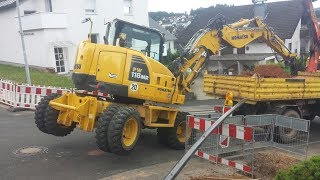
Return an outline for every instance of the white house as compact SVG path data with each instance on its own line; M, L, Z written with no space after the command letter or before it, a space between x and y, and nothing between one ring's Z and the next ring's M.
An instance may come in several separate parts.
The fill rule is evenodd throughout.
M103 37L106 30L105 23L111 21L116 18L142 25L149 26L148 9L148 0L55 0L20 0L20 9L22 17L22 24L25 37L26 49L29 64L32 66L53 69L59 73L66 73L73 69L73 66L78 44L83 40L87 39L91 23L85 24L80 23L84 18L89 17L94 21L92 40L98 43L103 43ZM0 33L2 36L0 43L0 62L12 64L24 64L20 38L17 18L17 14L15 6L15 0L0 0L0 25L1 23Z

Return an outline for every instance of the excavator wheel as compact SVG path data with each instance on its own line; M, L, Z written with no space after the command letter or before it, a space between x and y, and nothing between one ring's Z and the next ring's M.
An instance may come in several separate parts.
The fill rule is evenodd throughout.
M96 129L95 133L97 134L95 136L97 145L101 150L106 152L110 152L109 144L107 136L107 134L110 122L114 116L119 110L121 107L121 106L116 104L112 104L104 110L101 115L97 121Z
M138 111L131 107L121 107L117 113L115 114L110 122L107 134L109 145L110 151L113 153L120 155L128 155L134 148L139 138L140 133L141 129L141 122L140 115Z
M34 115L35 123L37 127L41 132L49 134L45 126L45 120L44 122L46 110L48 108L50 100L54 99L59 96L56 94L52 94L48 96L43 97L36 107L35 116Z
M52 135L61 137L65 136L69 134L73 131L76 126L76 124L74 123L70 126L66 126L59 124L58 124L57 120L59 115L59 111L49 106L50 99L51 100L52 100L58 97L60 95L51 95L49 99L48 98L48 103L45 111L44 122L45 129L46 129L48 134L52 134Z
M172 128L158 128L158 139L160 143L164 144L173 149L180 150L184 149L185 147L185 142L190 138L191 134L191 128L188 132L188 135L186 131L187 128L186 117L189 114L185 112L178 112L175 122L175 126Z

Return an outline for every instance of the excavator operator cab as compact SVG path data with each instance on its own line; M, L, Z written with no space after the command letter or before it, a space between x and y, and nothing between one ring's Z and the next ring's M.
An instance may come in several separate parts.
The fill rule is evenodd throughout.
M115 19L115 20L106 24L107 26L106 35L104 36L104 40L105 44L116 46L119 46L132 49L140 52L144 54L149 57L161 62L164 49L163 45L164 41L163 35L157 30L127 22L119 19Z

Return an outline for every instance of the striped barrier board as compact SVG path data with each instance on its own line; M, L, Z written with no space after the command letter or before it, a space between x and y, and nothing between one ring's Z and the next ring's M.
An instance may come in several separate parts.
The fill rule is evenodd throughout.
M9 81L4 80L0 80L0 102L7 105L14 106L15 104L15 84Z
M71 90L65 89L56 88L46 87L39 87L33 86L21 85L17 85L17 93L26 94L34 94L38 95L45 96L49 95L53 93L59 94L63 94L64 92L68 92Z
M224 158L214 156L203 152L198 150L199 151L196 151L195 155L204 159L208 160L212 162L223 164L237 169L248 173L252 173L252 168L249 166L238 163L234 161L229 160Z
M30 109L35 109L35 107L40 101L44 96L47 96L54 93L58 94L62 94L66 92L70 92L73 91L80 94L84 94L89 95L109 98L111 97L109 94L103 93L96 91L90 92L82 90L75 90L63 88L51 87L39 86L35 86L23 84L19 84L4 80L0 80L0 102L4 104L9 105L14 108L19 107Z
M253 129L250 127L234 125L235 124L221 124L220 127L214 130L213 134L217 134L230 137L233 138L241 139L247 141L251 141L253 138ZM214 124L215 121L211 121L201 118L197 118L193 116L189 116L188 119L188 126L191 128L196 129L202 131L206 131L210 126Z
M251 159L253 154L248 152L244 153L243 148L246 146L251 146L254 141L253 135L254 132L252 127L242 125L228 124L221 124L213 131L212 135L210 135L205 143L205 147L200 147L195 153L195 155L201 158L220 164L226 165L233 168L240 170L246 173L252 174L253 170L248 160ZM193 143L197 141L196 137L197 138L201 137L202 133L208 130L215 122L212 118L203 118L190 115L187 119L188 126L192 129L197 130L192 138L196 138L194 140L188 141L186 147L192 147Z

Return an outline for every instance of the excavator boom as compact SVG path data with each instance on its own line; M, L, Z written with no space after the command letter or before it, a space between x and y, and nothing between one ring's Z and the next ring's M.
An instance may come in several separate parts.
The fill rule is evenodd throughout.
M318 21L313 7L312 0L306 0L305 2L305 6L309 15L309 22L307 23L309 28L312 33L312 40L310 48L310 52L309 63L308 62L307 67L306 71L309 72L316 72L318 68L319 52L319 48L320 34Z
M217 24L214 29L205 28L196 33L191 39L187 45L184 55L180 58L180 62L182 61L183 64L180 69L180 73L178 73L181 87L180 91L191 91L190 87L196 77L203 67L205 63L209 58L210 55L217 55L221 49L225 46L230 46L236 48L241 48L258 39L262 39L267 45L284 58L284 60L291 62L292 65L291 68L294 69L294 59L298 56L294 53L291 53L289 49L285 45L285 44L275 33L272 29L265 24L263 22L260 18L256 18L252 19L241 19L240 21L230 24L221 26L222 19L212 22ZM185 75L189 68L191 71L186 77ZM256 27L247 27L252 24Z

